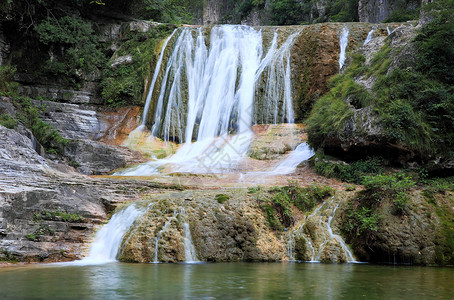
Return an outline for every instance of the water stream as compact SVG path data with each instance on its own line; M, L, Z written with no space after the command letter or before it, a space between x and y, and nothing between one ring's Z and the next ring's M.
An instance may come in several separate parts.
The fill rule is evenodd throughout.
M367 45L365 44L369 43L373 36L373 32L376 30L374 28L370 30L366 38L366 40L365 40L363 45Z
M343 260L342 256L344 256L346 262L353 263L357 262L345 241L337 234L333 233L332 223L342 199L341 196L339 201L336 202L336 197L333 197L319 206L298 225L295 229L289 232L287 246L288 256L290 260L295 260L294 250L296 239L300 238L304 239L306 246L306 256L309 262L317 262L324 261L339 262ZM339 253L330 253L327 249L327 245L334 242L337 244L340 251Z
M348 43L349 29L346 27L344 27L339 38L340 47L339 62L339 70L341 70L345 62L346 56L346 50Z

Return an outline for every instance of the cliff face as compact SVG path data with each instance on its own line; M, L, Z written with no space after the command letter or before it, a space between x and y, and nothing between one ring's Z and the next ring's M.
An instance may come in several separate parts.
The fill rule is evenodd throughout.
M385 0L359 0L358 5L358 11L359 21L362 22L379 23L387 18L394 12L412 11L418 10L421 5L421 1L419 0L406 1L403 5L401 1Z

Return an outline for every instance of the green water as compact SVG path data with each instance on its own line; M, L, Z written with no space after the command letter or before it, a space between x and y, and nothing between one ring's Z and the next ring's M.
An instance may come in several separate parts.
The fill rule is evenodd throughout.
M343 264L276 263L182 264L129 264L113 263L99 266L33 266L0 269L0 299L303 299L454 299L454 268L405 267L378 266L359 264Z

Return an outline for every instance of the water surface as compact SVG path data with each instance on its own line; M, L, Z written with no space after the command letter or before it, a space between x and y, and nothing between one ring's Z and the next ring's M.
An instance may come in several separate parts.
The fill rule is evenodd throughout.
M406 267L377 266L362 264L346 264L340 265L328 264L290 263L228 263L206 264L134 264L111 263L97 266L32 266L0 269L0 298L5 299L302 299L452 299L454 295L454 268Z

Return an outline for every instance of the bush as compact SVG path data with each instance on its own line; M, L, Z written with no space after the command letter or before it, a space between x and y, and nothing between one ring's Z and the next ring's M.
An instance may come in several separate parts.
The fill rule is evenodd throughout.
M222 204L228 200L229 198L230 200L230 196L229 196L225 194L218 194L215 196L215 200L219 203Z

